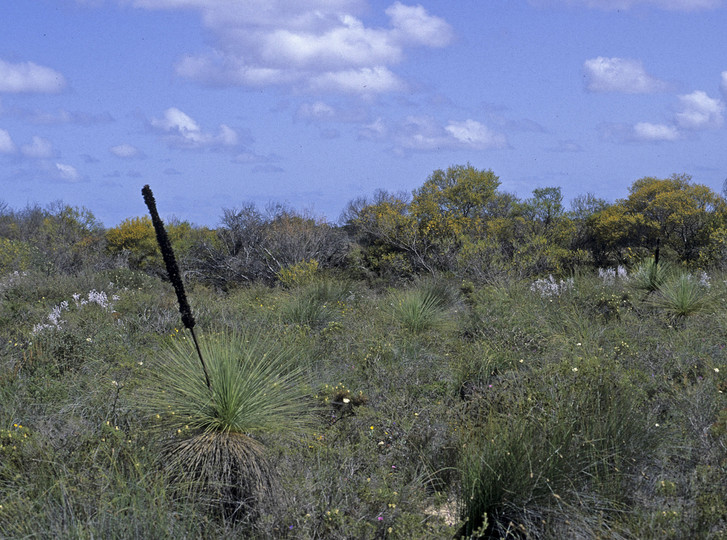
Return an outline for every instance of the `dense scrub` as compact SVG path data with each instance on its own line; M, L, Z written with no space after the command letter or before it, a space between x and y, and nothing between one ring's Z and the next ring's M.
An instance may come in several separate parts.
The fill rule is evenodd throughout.
M464 168L435 174L411 201L385 194L351 205L346 227L335 227L285 209L228 211L217 231L175 222L168 229L184 275L213 384L206 386L145 219L131 219L107 231L86 211L62 206L1 212L0 224L0 537L287 538L727 538L727 353L725 343L727 285L722 269L720 197L692 215L706 217L690 242L666 211L621 227L603 212L628 202L606 205L585 197L567 214L555 189L536 190L533 200L522 202L498 192L494 175ZM598 220L620 235L606 248L593 235ZM672 201L691 186L679 177L660 185ZM661 257L657 265L647 243L661 239ZM458 172L467 172L466 191L455 190ZM436 209L458 208L447 222ZM478 194L469 206L462 202L473 188ZM448 205L433 205L447 188ZM654 183L646 181L634 188L630 197ZM598 268L597 260L622 264ZM439 231L427 239L425 225ZM391 231L409 233L405 242Z

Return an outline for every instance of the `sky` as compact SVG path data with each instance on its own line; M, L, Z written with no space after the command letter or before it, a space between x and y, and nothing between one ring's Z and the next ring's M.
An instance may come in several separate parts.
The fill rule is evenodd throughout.
M681 172L720 193L727 174L727 0L189 0L6 0L0 3L0 201L15 209L58 202L89 209L107 228L146 212L140 189L149 183L162 216L213 227L219 225L224 210L254 203L261 209L279 203L335 223L350 200L382 190L412 193L434 170L464 163L495 171L502 190L527 199L537 187L561 187L565 203L588 192L612 202L627 196L630 184L645 176L665 177Z

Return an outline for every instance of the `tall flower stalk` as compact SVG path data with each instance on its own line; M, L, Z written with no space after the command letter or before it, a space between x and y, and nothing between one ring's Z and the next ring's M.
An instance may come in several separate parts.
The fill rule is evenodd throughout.
M183 324L190 331L204 373L207 389L212 390L207 368L200 349L194 330L195 320L188 302L179 270L174 253L163 223L158 213L155 200L150 185L145 185L142 189L142 193L145 203L149 210L156 235L157 242L160 248L169 278L175 291Z

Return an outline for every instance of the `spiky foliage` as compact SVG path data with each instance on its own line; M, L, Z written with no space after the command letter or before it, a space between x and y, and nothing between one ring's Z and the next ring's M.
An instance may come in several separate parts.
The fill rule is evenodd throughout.
M309 408L302 385L302 373L293 350L260 334L206 336L200 346L209 363L211 389L207 388L199 373L195 350L188 340L179 340L163 354L157 374L156 388L148 401L154 416L159 415L159 427L171 435L164 444L163 457L164 465L176 485L223 509L228 516L242 510L254 512L262 500L268 500L273 496L274 474L265 457L262 444L252 437L257 434L294 432L305 428Z
M434 291L426 289L413 289L395 296L393 303L395 317L403 327L415 334L425 331L435 326L443 320L444 308L442 298Z
M713 298L710 289L691 274L682 272L671 279L661 284L658 290L658 294L652 302L658 307L664 310L671 318L680 319L704 311L711 306Z
M631 286L648 294L658 290L661 285L667 280L671 270L670 265L664 261L658 262L654 259L648 259L637 266L631 274Z

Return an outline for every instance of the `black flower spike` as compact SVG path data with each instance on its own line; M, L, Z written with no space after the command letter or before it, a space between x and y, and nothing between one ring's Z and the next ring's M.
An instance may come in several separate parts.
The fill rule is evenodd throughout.
M186 295L174 253L163 223L158 213L155 200L151 188L146 184L142 189L142 193L145 203L149 210L156 235L157 242L160 248L169 278L174 288L177 298L182 321L185 327L190 330L199 357L202 365L206 381L208 388L211 388L210 382L206 367L193 329L195 325L195 320L192 314Z
M175 290L179 304L179 308L184 326L191 330L195 325L195 320L192 314L186 295L174 253L163 223L158 213L155 200L153 194L149 185L145 185L142 189L142 193L145 203L149 210L155 231L158 244L160 248L169 278Z

